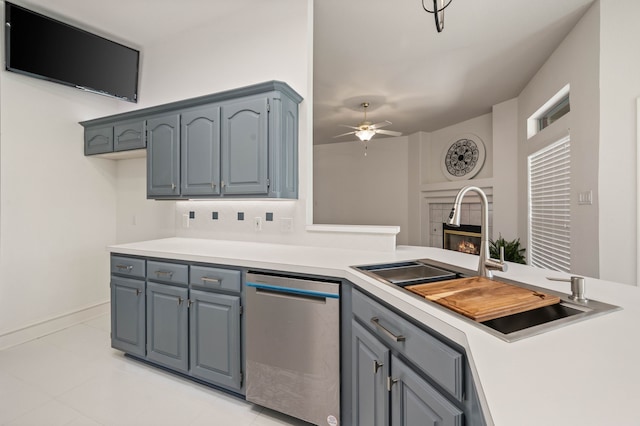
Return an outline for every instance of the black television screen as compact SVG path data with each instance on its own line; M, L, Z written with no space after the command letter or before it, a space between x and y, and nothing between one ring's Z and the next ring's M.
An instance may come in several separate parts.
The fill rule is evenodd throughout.
M7 70L68 85L137 103L139 51L13 4L5 2L5 66Z

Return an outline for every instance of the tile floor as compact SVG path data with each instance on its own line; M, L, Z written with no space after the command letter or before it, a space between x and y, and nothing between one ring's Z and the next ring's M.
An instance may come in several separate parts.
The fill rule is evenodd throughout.
M110 349L109 332L109 317L106 315L29 342L0 351L0 425L14 426L21 425L47 426L66 425L199 425L262 426L293 425L300 426L308 424L272 411L124 357L121 352Z

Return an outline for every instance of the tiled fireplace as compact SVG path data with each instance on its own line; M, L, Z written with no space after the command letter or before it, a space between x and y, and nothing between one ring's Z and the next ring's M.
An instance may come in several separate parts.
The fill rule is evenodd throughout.
M453 203L435 203L431 202L428 209L430 226L429 235L429 245L433 247L444 248L444 224L447 222ZM482 219L481 205L478 201L477 203L462 203L461 208L461 228L453 229L459 231L466 230L479 233ZM488 219L489 225L489 231L488 235L492 236L492 203L489 201L489 215ZM469 241L470 239L461 239L454 237L457 242L456 246L462 242L461 246L464 250L470 250L470 245L461 241ZM465 226L473 226L470 228L465 228ZM452 249L458 250L456 247ZM448 240L451 241L451 236Z

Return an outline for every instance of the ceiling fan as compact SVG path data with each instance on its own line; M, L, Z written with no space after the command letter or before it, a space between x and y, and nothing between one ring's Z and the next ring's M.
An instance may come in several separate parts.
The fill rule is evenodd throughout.
M382 134L392 136L402 136L401 132L386 130L381 130L381 128L393 124L389 121L385 121L373 124L367 120L367 108L371 105L367 102L361 103L364 113L364 119L357 127L341 124L340 126L354 129L353 131L334 136L336 138L348 135L355 134L361 141L366 143L368 141L376 134Z

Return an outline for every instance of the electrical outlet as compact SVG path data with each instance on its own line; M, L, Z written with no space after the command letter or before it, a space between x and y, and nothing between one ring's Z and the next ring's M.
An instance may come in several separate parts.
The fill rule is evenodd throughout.
M262 218L260 217L255 217L254 220L254 230L257 231L261 231L262 229Z

